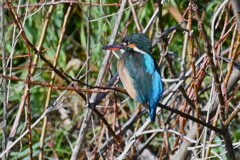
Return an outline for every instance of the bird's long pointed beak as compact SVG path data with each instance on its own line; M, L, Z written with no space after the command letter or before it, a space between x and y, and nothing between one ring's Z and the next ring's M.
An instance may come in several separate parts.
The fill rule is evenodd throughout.
M120 44L112 44L114 45L103 46L102 49L107 50L113 50L117 51L121 49L124 49L124 46Z

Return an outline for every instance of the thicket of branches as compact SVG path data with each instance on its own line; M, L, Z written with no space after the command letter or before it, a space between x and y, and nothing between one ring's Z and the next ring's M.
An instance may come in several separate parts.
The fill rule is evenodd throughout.
M240 2L236 0L195 1L191 0L148 1L124 0L117 2L112 0L83 2L78 0L48 1L14 1L6 0L1 2L1 66L0 70L1 84L1 137L1 159L97 159L199 159L239 159L240 131L238 127L239 122L240 98L238 81L240 77L239 49L240 41ZM126 35L139 32L145 33L153 42L153 56L159 65L164 82L164 94L159 104L157 120L154 124L150 122L147 110L136 102L130 99L119 80L116 68L117 60L120 53L102 51L102 46L120 41Z

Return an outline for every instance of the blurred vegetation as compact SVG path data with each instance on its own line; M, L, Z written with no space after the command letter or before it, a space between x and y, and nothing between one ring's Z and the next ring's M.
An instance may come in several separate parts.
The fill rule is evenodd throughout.
M73 3L69 17L67 20L66 27L59 56L56 67L70 76L75 78L77 74L83 75L81 82L87 83L86 74L89 78L88 84L94 87L106 52L101 49L104 45L108 44L117 18L117 13L121 3L116 1L110 0L98 1L94 0L91 8L90 17L91 22L89 66L89 71L86 64L88 59L87 46L87 37L89 1L85 2ZM72 152L74 146L87 109L87 102L74 92L69 91L65 94L63 102L47 115L48 118L44 143L44 159L70 159ZM27 56L28 50L25 42L14 22L6 3L4 3L4 26L5 40L5 49L7 57L7 75L21 79L26 80L28 75L28 68L29 60ZM52 2L47 0L46 4L38 5L39 1L34 0L30 1L12 1L15 10L18 14L23 25L27 37L32 44L37 47L40 41L41 35L43 31L47 13ZM129 97L125 94L116 92L111 92L97 107L99 111L103 114L108 121L110 125L118 130L122 126L136 113L140 110L139 104L131 99L125 100ZM53 10L47 30L45 39L42 48L44 56L51 62L54 62L57 48L63 25L64 18L69 6L69 2L64 3L57 1ZM97 154L102 145L110 136L106 128L97 116L93 114L88 128L80 158L81 159L90 159L94 157L91 153ZM189 5L189 1L174 0L170 0L163 3L162 20L164 30L177 25L187 19L187 8ZM6 132L8 137L15 119L18 113L19 105L23 101L22 97L26 86L26 82L8 79L8 112ZM150 153L145 153L140 158L144 159L145 155L158 157L163 156L165 152L170 152L166 154L173 155L181 141L177 135L169 135L169 148L166 149L163 133L159 133L154 139L146 148ZM31 122L33 123L42 115L45 110L45 103L49 87L33 84L31 87ZM142 29L145 28L158 6L157 1L141 1L141 6L137 1L133 1L138 20ZM169 45L169 50L175 54L172 59L172 63L178 77L182 71L180 58L182 57L184 34L182 31L178 31ZM212 19L214 14L221 4L221 0L211 1L208 0L199 2L198 6L203 17L204 25L209 37L210 37ZM138 32L129 4L127 3L115 42L120 42L125 35ZM29 141L26 135L14 146L7 159L29 159ZM36 70L31 79L33 81L50 83L52 69L39 58L36 66ZM207 75L204 79L199 92L199 104L202 108L208 103L210 90L213 81L210 69L206 68ZM164 57L159 43L153 50L153 55L156 60L161 62L160 66L162 75L164 79L178 78L171 74L167 63ZM32 137L33 157L37 160L40 150L40 139L43 125L43 121L40 121L37 126L32 129ZM148 117L148 112L125 133L121 135L122 142L126 144L128 140L139 127L145 122ZM21 116L14 139L20 136L27 128L27 105L21 114ZM113 54L102 86L106 86L108 82L116 72L117 59ZM171 112L163 111L159 117L159 123L150 124L148 129L163 128L165 120L169 118L174 119L178 118L178 115L170 116ZM231 122L230 130L232 137L234 143L240 141L239 116ZM200 42L201 52L196 55L195 61L204 54L204 42L201 36L198 26L198 21L193 17L193 27L194 33ZM218 26L215 31L215 44L222 37L221 33L226 14L231 9L228 9L228 4L222 14ZM146 34L153 40L159 34L159 18L156 19ZM235 94L228 104L229 108L229 115L234 109L238 105L240 96L238 92L232 93L226 96L226 101L230 95ZM189 107L183 108L184 104L184 97L175 95L176 100L175 105L187 113L191 110ZM50 98L51 106L55 101L64 91L59 89L53 89ZM105 157L111 160L111 156L118 156L122 151L116 146L115 151L111 151L110 145ZM233 30L221 46L223 51L229 48L232 42ZM67 83L57 75L52 85L67 87ZM217 71L219 75L225 76L228 69L227 64L223 63ZM152 134L146 134L137 140L136 145L143 145ZM180 123L174 128L171 127L175 124L171 124L170 128L186 135L188 131L187 126L184 132ZM191 57L187 53L185 66L187 70L191 68ZM192 80L190 76L183 85L187 93L188 88ZM4 98L0 98L1 104L0 112L1 122L3 119L3 102ZM216 154L224 152L225 148L218 147L213 149ZM218 137L214 139L214 143L219 144L223 144L222 139ZM136 154L137 146L132 148L130 156ZM173 83L165 82L165 90ZM35 55L33 50L31 50L31 58L34 59ZM88 88L84 85L78 84L80 88ZM109 6L100 5L100 1L103 4L113 4ZM90 98L91 93L83 93ZM118 113L116 113L115 105L118 105ZM3 69L1 60L1 74L2 76ZM228 16L232 17L234 13L230 12ZM229 19L229 28L233 23ZM0 97L3 97L3 91L0 91ZM226 160L226 154L220 156ZM118 88L122 88L121 82L119 83ZM114 123L114 118L117 114L117 119ZM0 140L3 141L3 136L0 136ZM178 138L179 143L176 142Z

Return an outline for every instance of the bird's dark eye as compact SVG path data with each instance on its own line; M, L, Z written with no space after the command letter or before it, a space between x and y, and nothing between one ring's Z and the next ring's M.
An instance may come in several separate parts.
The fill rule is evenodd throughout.
M126 46L130 43L128 41L124 41L123 40L122 45Z

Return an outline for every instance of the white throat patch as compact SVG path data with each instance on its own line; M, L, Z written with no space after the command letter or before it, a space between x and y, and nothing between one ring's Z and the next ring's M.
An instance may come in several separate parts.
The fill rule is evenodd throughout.
M146 55L144 54L149 54L145 52L136 47L134 47L133 50L140 53Z

